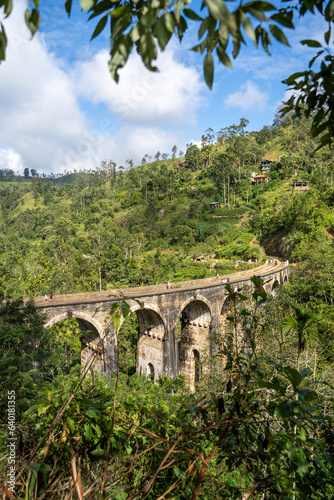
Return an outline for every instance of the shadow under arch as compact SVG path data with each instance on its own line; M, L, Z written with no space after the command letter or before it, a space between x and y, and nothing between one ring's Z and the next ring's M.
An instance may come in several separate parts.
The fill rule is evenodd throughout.
M166 328L165 322L161 315L149 305L145 304L142 308L137 304L134 306L130 307L132 312L136 314L138 322L138 328L137 326L138 335L137 350L136 369L137 373L148 375L151 380L157 380L163 373L163 344Z
M96 319L85 313L78 311L73 312L68 311L52 318L46 323L45 328L48 329L65 320L73 318L77 320L82 333L80 340L81 342L81 365L84 366L89 363L94 353L98 353L97 358L94 363L92 368L99 373L100 377L105 371L105 363L103 349L103 342L101 342L104 336L104 330L101 324Z
M179 370L180 374L185 376L186 385L192 390L194 390L194 385L199 379L200 373L199 369L201 358L208 352L209 346L209 335L212 318L212 314L209 306L206 302L198 298L194 298L187 301L180 313L178 327L178 354Z

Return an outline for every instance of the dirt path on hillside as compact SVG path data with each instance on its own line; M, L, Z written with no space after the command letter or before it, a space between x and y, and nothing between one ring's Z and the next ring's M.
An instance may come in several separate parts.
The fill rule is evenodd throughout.
M244 223L245 222L249 219L251 218L248 213L247 213L243 215L240 220L237 224L234 225L237 227L241 227Z

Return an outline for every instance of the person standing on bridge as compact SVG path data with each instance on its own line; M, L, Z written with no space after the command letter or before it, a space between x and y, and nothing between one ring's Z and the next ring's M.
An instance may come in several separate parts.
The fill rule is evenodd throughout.
M167 285L167 289L170 289L171 288L171 284L168 279Z
M47 302L48 298L46 293L45 296L45 302Z
M50 294L50 301L51 303L53 299L53 295L51 292Z

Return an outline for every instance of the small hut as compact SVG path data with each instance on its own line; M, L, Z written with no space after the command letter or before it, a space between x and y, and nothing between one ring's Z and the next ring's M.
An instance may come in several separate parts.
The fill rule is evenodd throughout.
M254 183L263 183L268 182L268 178L264 175L262 174L255 176L252 181Z
M293 189L303 190L307 190L310 189L309 182L310 181L293 181L292 183Z

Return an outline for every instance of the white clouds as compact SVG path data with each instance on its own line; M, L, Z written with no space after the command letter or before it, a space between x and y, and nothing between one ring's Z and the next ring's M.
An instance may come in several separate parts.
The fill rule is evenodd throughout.
M4 169L8 169L7 168L12 170L16 173L18 171L22 171L23 167L23 162L21 157L17 152L10 148L6 149L0 149L0 168Z
M0 146L9 151L13 151L21 157L25 166L39 170L48 171L52 170L52 164L53 160L61 148L73 148L81 135L87 128L86 120L79 108L73 85L64 70L60 69L55 58L48 53L42 38L38 35L31 41L27 29L24 25L23 18L24 2L17 2L15 6L15 11L6 24L6 30L9 36L9 45L6 62L0 66L0 104L1 108L0 123Z
M120 80L117 85L111 78L107 67L108 55L107 51L99 51L92 60L78 63L75 71L77 87L82 95L96 103L105 103L111 113L121 116L126 122L153 125L189 124L196 119L196 112L201 103L201 93L205 87L200 79L200 74L196 69L188 67L176 60L172 48L160 54L157 62L160 72L152 73L146 69L137 54L130 56L128 63L120 72Z
M263 109L266 107L269 96L266 92L262 92L256 84L251 81L248 81L241 85L240 90L239 90L230 94L225 98L224 103L226 107L238 107L243 111L247 111L253 109Z
M111 78L107 67L108 53L102 50L90 58L89 51L82 50L81 54L87 54L87 59L79 61L71 68L64 59L58 59L50 52L42 34L38 32L32 40L23 20L26 1L16 0L13 14L6 20L5 25L9 40L9 46L6 62L0 66L0 168L22 169L26 167L34 168L40 172L56 172L73 169L93 168L104 159L112 159L119 164L132 157L138 163L144 154L153 154L158 150L169 153L174 143L183 148L186 141L184 130L185 125L191 125L196 121L198 108L204 103L201 94L204 87L197 70L177 61L173 48L160 55L158 64L162 73L150 74L137 56L131 56L126 67L121 71L120 84L116 85ZM67 37L63 31L59 36Z

